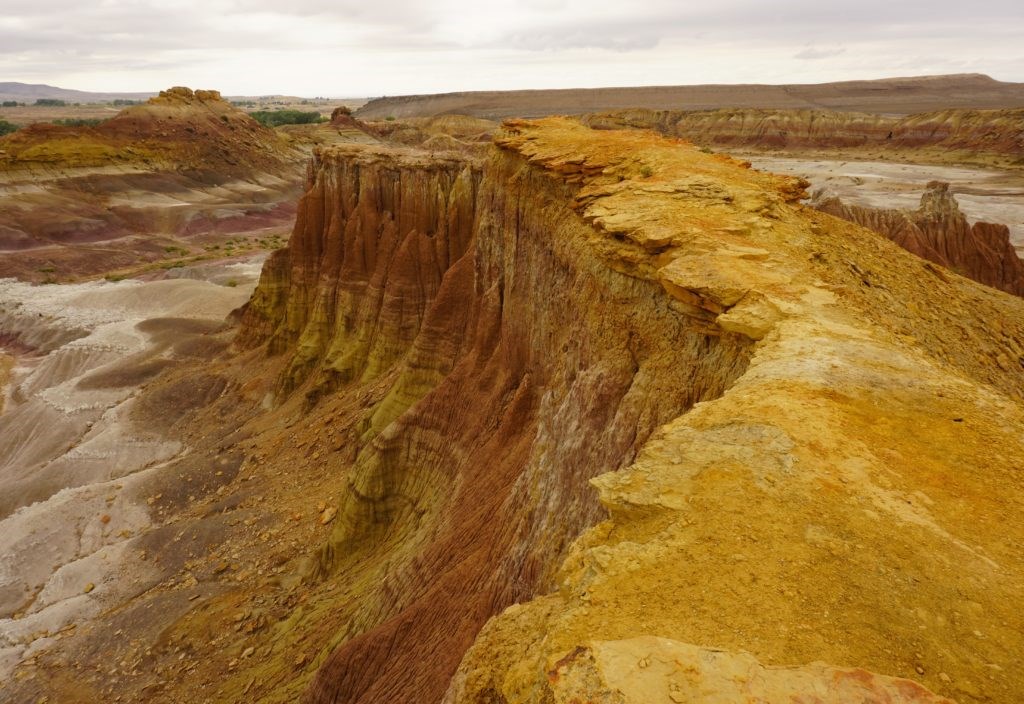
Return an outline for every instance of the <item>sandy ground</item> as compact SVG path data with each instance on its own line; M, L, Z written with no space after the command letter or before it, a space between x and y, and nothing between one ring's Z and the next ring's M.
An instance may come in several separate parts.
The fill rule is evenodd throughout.
M226 316L249 298L262 264L262 256L246 261L176 270L174 279L37 286L8 279L0 280L0 338L6 351L0 355L0 378L8 399L0 419L0 680L19 662L94 615L122 603L157 578L131 559L135 539L151 525L151 497L162 468L189 449L133 421L130 416L138 388L176 360L201 355L205 336L224 328Z
M1006 224L1010 229L1011 240L1020 255L1024 257L1024 174L1002 170L871 161L839 161L753 156L748 157L755 167L763 170L802 176L811 182L812 190L827 189L852 204L881 208L916 209L926 184L933 180L948 181L961 207L971 221L983 221Z

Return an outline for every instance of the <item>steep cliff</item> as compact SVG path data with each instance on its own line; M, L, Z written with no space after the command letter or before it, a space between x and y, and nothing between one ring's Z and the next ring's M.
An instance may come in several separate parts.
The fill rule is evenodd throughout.
M350 597L320 607L343 626L308 690L309 701L436 701L482 622L508 605L548 593L491 621L470 650L448 695L452 701L538 701L548 697L554 663L577 647L609 639L639 662L648 646L619 640L657 634L678 641L746 651L776 665L820 660L927 680L932 687L1019 691L1007 662L994 683L979 656L1000 664L1017 641L1012 603L1023 565L982 516L1006 515L1020 501L1011 458L1024 456L1017 432L1024 377L1020 302L957 279L951 282L877 236L798 206L803 184L641 133L592 131L567 120L509 124L485 163L367 147L332 148L316 160L291 246L273 257L245 316L239 344L283 357L272 403L304 394L306 407L329 398L363 397L365 419L346 431L355 453L327 544L305 570L307 580L337 584ZM975 627L1000 643L984 654L951 633ZM590 479L610 516L567 550L574 538L604 514L586 487ZM1008 496L986 490L994 480L1013 487ZM949 481L978 498L964 506ZM799 670L794 679L805 683L823 675ZM983 407L1000 416L979 426ZM927 419L941 423L925 433L915 429ZM925 616L904 615L910 602Z
M262 247L266 237L285 234L294 217L294 202L301 193L304 153L221 98L219 92L178 87L164 91L144 104L131 106L95 127L35 124L0 139L0 277L49 282L109 274L116 278L146 268L169 268L231 249L226 243Z
M312 701L438 701L463 652L488 615L548 588L568 542L602 515L586 480L626 465L655 428L700 401L716 397L745 369L750 338L709 328L710 313L668 299L647 259L657 243L625 241L610 248L570 208L571 191L507 153L493 155L485 175L474 162L429 159L425 153L347 148L323 153L314 165L315 180L303 202L291 247L273 256L244 319L241 343L290 353L277 389L280 396L300 387L310 400L382 383L385 394L351 437L358 450L332 535L310 575L370 585L349 608L346 641L328 658L313 684ZM636 167L624 161L615 168L625 174ZM423 646L394 648L395 641Z
M1018 296L1024 296L1024 264L1011 244L1007 225L982 222L970 224L950 192L948 183L931 182L922 196L920 207L915 211L878 209L844 203L839 198L822 193L817 195L813 203L819 210L869 228L887 237L909 251L971 279Z
M161 400L190 397L196 378L216 379L217 398L178 425L183 446L198 448L171 466L166 485L146 500L159 527L139 538L152 557L170 548L180 572L41 654L0 689L16 701L128 699L172 703L199 693L217 702L675 702L767 700L929 702L1015 701L1024 690L1016 654L1024 650L1024 528L1014 519L1024 508L1024 301L943 271L869 230L803 206L804 184L649 132L593 130L569 119L507 123L482 159L368 145L324 148L313 161L291 244L268 260L230 355L159 378L139 399L144 413L161 419ZM233 457L230 468L196 459Z

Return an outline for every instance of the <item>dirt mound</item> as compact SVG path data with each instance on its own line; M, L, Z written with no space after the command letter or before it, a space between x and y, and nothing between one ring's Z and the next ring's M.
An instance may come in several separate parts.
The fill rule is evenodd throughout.
M75 127L41 123L28 126L0 140L0 170L36 166L60 167L137 166L169 168L178 170L209 169L224 173L240 173L255 169L265 170L277 167L298 157L273 130L263 126L221 98L219 92L175 87L161 93L144 104L128 107L112 118L92 127Z

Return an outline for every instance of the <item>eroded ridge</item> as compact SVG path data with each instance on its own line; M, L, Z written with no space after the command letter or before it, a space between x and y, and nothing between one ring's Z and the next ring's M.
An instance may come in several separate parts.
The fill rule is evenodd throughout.
M617 235L656 252L642 262L683 305L704 311L710 323L759 338L750 366L726 393L661 426L628 468L592 479L611 518L583 534L562 566L556 592L507 610L487 625L462 663L446 700L524 702L559 696L554 674L565 656L593 641L608 641L640 668L653 651L642 635L751 653L763 662L787 666L822 661L916 679L961 701L1014 699L1024 688L1010 655L1022 649L1019 598L1024 570L1018 549L1022 530L1012 522L1021 505L1023 340L1020 301L953 276L938 275L923 262L876 236L795 203L793 183L746 171L740 163L646 135L591 132L562 121L511 124L498 143L523 155L553 178L577 186L576 206L614 248ZM655 699L642 698L639 678L618 681L622 701L673 701L668 683ZM635 163L634 177L620 181L614 164Z

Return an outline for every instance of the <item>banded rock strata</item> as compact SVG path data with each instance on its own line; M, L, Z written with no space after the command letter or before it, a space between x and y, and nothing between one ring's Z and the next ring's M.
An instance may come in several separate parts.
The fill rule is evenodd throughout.
M949 279L875 234L799 205L803 183L747 170L741 163L643 133L594 131L562 119L508 123L485 163L360 147L327 150L316 163L291 246L271 259L245 317L240 343L286 356L272 404L301 391L310 406L329 395L375 392L377 400L349 436L358 448L331 539L305 574L312 580L335 580L351 598L337 604L345 624L307 691L309 702L437 700L463 651L472 642L445 697L448 702L548 702L558 662L590 641L608 642L643 661L646 635L747 653L776 666L821 661L914 679L967 701L1023 691L1008 655L1021 646L1017 596L1024 574L1010 517L1019 510L1024 337L1020 301L954 277ZM597 490L606 520L588 490L587 479Z

